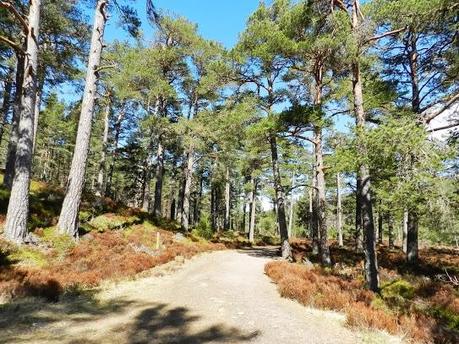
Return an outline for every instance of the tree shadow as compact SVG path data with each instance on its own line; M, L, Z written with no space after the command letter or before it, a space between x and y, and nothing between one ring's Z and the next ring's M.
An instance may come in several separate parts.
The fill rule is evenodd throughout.
M34 297L19 299L14 302L0 305L0 343L4 343L15 342L15 339L21 336L29 334L34 330L38 330L63 320L67 321L71 324L83 323L93 321L101 318L109 314L122 313L124 309L134 303L126 300L119 300L106 302L102 303L96 299L97 290L91 290L89 291L76 291L71 294L64 296L60 302L50 303L46 299Z
M239 248L238 252L246 254L252 257L267 258L274 259L272 258L277 258L281 257L281 252L279 247L273 247L263 246L261 247L252 247L240 249Z
M141 344L154 343L163 344L170 343L183 344L206 343L237 343L249 341L259 335L259 331L254 331L250 333L244 333L239 329L220 324L213 325L207 328L198 330L196 333L192 331L193 323L199 320L201 316L192 315L189 310L183 307L169 308L164 304L155 304L154 306L144 310L137 316L134 324L130 332L128 344Z

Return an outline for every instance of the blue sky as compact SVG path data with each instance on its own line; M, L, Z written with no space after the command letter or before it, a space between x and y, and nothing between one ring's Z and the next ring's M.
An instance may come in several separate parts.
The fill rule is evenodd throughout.
M167 14L176 14L187 18L198 25L199 31L205 38L215 40L222 43L227 47L232 47L238 39L238 35L242 31L249 16L258 6L259 0L158 0L154 0L155 7ZM145 13L146 11L145 0L136 0L134 5L142 22L142 28L146 40L152 39L152 30L147 21ZM116 19L114 14L112 20L106 31L106 37L107 41L122 40L127 36L125 32L116 25Z

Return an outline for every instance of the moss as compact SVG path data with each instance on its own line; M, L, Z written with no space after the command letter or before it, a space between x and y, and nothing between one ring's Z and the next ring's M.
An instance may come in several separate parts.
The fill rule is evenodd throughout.
M407 281L403 279L398 279L382 287L381 292L381 296L385 299L399 298L408 299L412 299L415 293L415 289L413 285Z
M441 320L450 330L459 331L459 314L456 313L449 309L448 309L441 307L435 307L428 312L431 316Z
M38 249L27 247L19 247L18 249L11 253L9 258L13 261L17 261L24 265L39 267L43 267L48 264L48 260L46 254Z
M92 219L88 224L94 230L99 232L103 232L107 230L111 230L125 228L133 225L139 222L141 220L136 216L123 216L112 214L105 214L99 216Z
M67 235L59 234L55 227L44 228L41 239L45 242L48 243L51 247L57 251L57 253L62 255L75 246L75 243L73 239Z

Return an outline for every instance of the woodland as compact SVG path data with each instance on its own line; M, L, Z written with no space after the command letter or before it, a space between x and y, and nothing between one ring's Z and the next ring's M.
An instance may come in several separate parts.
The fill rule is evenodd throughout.
M0 314L9 312L16 299L33 296L55 302L66 296L99 286L102 281L127 278L182 256L188 258L205 251L278 246L278 258L265 266L265 272L277 286L281 295L305 305L345 313L347 326L381 330L417 343L456 343L459 338L459 2L455 0L261 0L232 48L202 36L196 23L158 7L155 1L103 0L0 0L0 163L2 167L0 194ZM104 41L104 30L113 21L126 40ZM142 30L138 8L140 1L154 35L148 38Z

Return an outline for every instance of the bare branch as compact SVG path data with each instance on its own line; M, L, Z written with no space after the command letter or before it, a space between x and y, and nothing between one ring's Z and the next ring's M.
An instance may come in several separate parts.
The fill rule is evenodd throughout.
M430 121L431 121L440 115L445 111L452 105L459 100L459 93L457 93L449 99L443 107L438 111L424 117L423 119L426 124L430 123Z
M369 43L373 41L376 41L383 38L388 36L392 36L397 34L406 30L406 27L405 27L394 30L390 31L389 31L379 35L371 37L372 38L367 39L364 43L365 44Z
M443 126L431 129L428 130L429 133L433 133L434 132L448 129L452 128L457 127L459 126L459 120L458 122L454 122Z

